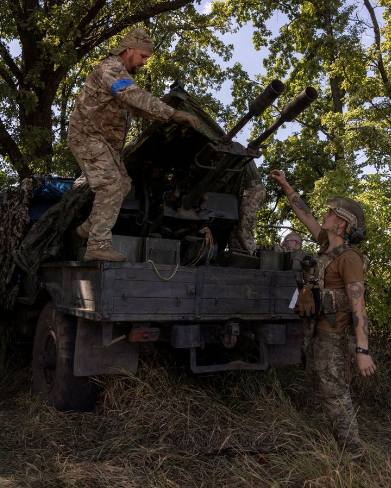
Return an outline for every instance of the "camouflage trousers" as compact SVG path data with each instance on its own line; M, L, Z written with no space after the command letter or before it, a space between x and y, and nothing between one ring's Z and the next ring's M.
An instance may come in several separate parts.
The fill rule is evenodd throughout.
M255 251L256 245L254 237L254 230L256 226L258 217L258 213L266 195L266 191L264 186L258 179L250 182L249 187L244 190L239 212L239 220L237 225L232 231L229 244L230 248L242 248L248 251L252 254Z
M356 340L354 336L322 331L318 329L309 344L307 352L306 373L306 380L307 384L321 404L322 408L333 427L333 433L339 446L349 451L357 451L361 444L355 412L352 402L349 387L355 355ZM340 339L345 340L342 344Z
M81 226L89 235L87 245L88 250L110 249L112 236L111 230L115 224L119 214L122 202L131 189L131 180L120 157L116 152L105 143L95 138L87 137L70 125L68 139L69 145L80 167L87 179L91 189L95 194L92 210L88 218Z

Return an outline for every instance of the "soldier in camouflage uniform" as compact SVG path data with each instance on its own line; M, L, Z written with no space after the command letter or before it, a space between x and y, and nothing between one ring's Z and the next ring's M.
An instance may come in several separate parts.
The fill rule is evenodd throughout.
M239 241L243 248L247 250L252 254L254 253L256 246L254 238L254 230L256 226L258 213L266 195L265 186L259 181L253 180L244 191L239 211L239 218L237 230Z
M243 194L239 210L239 218L238 223L234 228L231 233L229 241L229 247L232 249L246 250L251 254L253 254L256 248L256 244L254 236L254 232L257 222L258 213L266 195L266 191L264 186L260 180L252 180L246 183L246 188L243 190Z
M319 289L320 300L307 353L306 374L307 382L320 400L323 409L333 426L333 431L339 446L354 454L361 452L361 442L359 437L358 428L349 388L352 364L356 363L359 371L363 377L368 377L375 373L376 367L369 353L368 344L369 328L364 296L365 263L362 254L352 245L365 239L364 216L361 206L357 202L345 197L336 197L326 202L330 210L324 215L322 225L318 224L308 208L289 184L281 170L273 170L269 177L279 184L288 198L294 212L320 245L321 249L316 258L317 263L311 283L303 286L296 305L300 315L307 318L313 316L315 311L314 295L315 287Z
M131 180L121 159L121 153L133 114L163 122L172 121L199 129L199 121L195 116L174 109L137 86L131 75L137 73L146 63L152 52L153 46L151 39L142 29L134 29L124 37L118 48L111 50L109 56L102 60L87 78L84 86L77 98L74 111L70 116L68 138L69 145L95 196L92 212L88 218L77 230L80 236L88 239L85 260L98 260L125 261L125 256L113 250L111 243L111 230L117 219L122 202L131 189Z
M285 248L293 250L293 251L300 250L302 246L302 239L300 235L296 233L289 233L289 234L285 236L283 242L282 240L282 244L283 248Z

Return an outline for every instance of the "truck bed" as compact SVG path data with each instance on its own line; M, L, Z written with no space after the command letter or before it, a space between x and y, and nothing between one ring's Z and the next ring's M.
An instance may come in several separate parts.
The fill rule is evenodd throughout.
M297 315L288 307L296 287L294 272L240 269L229 267L207 266L191 267L168 265L157 265L158 273L167 280L160 278L151 263L129 263L69 261L70 262L46 263L42 264L38 273L38 287L34 295L18 298L21 303L32 303L39 292L46 289L50 294L58 311L96 321L130 322L167 321L209 322L234 319L242 321L279 320L297 320Z

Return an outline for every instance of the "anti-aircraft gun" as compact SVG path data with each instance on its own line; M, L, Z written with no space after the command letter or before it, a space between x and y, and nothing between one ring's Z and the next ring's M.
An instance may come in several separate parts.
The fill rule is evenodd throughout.
M249 107L248 113L226 134L191 98L180 83L175 83L165 100L174 108L195 114L201 122L200 130L155 122L125 148L123 158L133 182L131 191L123 203L118 220L113 230L113 247L127 256L125 263L83 261L84 243L76 234L76 227L88 216L93 196L82 176L59 201L38 218L13 255L19 274L24 271L13 315L13 325L18 331L34 336L33 357L34 390L47 403L63 410L92 408L96 390L88 377L97 374L136 373L139 355L160 341L176 349L189 350L191 369L197 373L238 369L265 370L269 364L282 365L299 363L301 355L301 323L290 307L295 290L295 274L291 271L293 254L286 261L284 253L269 253L268 260L233 242L232 235L240 226L241 213L244 205L242 195L249 187L263 189L254 159L260 157L264 141L284 123L291 121L317 98L316 90L308 87L283 109L278 120L245 147L232 139L253 117L260 116L284 90L283 82L274 79ZM54 178L45 185L56 187L60 179Z
M181 264L188 264L198 257L201 244L197 241L198 231L207 224L213 236L215 247L212 260L228 263L228 253L223 254L239 216L240 195L251 182L262 183L253 159L260 157L264 141L284 123L292 121L318 97L315 88L308 87L283 109L276 122L245 147L232 139L253 117L261 115L284 91L283 82L274 79L263 92L251 103L247 114L226 134L194 103L179 84L174 85L170 94L171 105L180 110L185 110L198 116L202 123L200 131L184 131L177 126L154 124L136 141L127 147L124 153L124 159L138 193L141 209L138 223L143 222L142 235L152 234L181 240ZM256 259L246 259L247 265L257 267ZM235 265L236 255L231 253L229 259L234 259L230 265ZM205 248L204 256L199 261L205 262L207 253ZM247 251L242 244L241 251Z

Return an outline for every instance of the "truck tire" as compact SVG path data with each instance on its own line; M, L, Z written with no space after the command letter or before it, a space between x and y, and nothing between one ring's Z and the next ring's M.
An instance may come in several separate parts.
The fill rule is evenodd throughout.
M76 333L76 318L59 312L55 310L53 302L49 301L44 307L39 317L34 339L32 368L33 372L33 391L41 398L44 403L62 411L76 410L81 411L87 411L92 409L96 399L98 388L88 377L74 377L73 369Z

